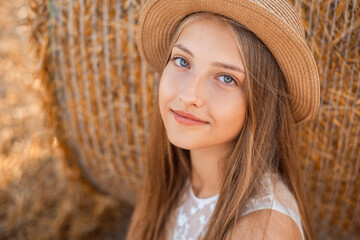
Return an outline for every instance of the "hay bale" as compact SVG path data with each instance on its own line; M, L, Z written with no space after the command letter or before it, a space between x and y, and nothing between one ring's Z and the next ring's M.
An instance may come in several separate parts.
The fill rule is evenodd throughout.
M317 235L320 239L358 239L360 235L360 192L358 187L360 183L358 176L360 165L360 149L359 136L360 104L359 100L360 84L359 66L360 54L360 6L358 1L297 1L297 6L305 24L307 40L316 59L320 74L321 86L321 103L318 117L311 122L298 127L299 144L308 192L310 207L313 211L312 217Z
M38 4L33 0L34 10L38 12L45 8L50 17L42 20L49 29L45 30L39 28L33 30L41 32L33 36L46 34L45 43L40 47L45 49L42 73L49 90L48 104L58 130L58 138L70 158L67 163L71 166L100 191L110 193L125 201L133 203L141 174L144 140L148 131L148 117L152 106L155 77L147 71L145 64L139 61L133 39L136 14L141 6L123 1L105 1L101 2L89 1L49 1L48 5L42 2Z
M0 3L0 59L0 209L0 240L18 239L124 239L127 226L132 208L112 197L104 195L80 181L76 175L65 174L62 161L64 158L59 150L56 139L52 131L48 131L44 126L47 120L41 105L41 100L43 89L38 77L31 74L37 65L28 49L27 38L28 26L24 26L22 21L27 14L26 0L15 0Z
M126 232L132 208L112 197L103 195L86 185L74 179L69 179L63 170L62 157L58 148L49 145L48 134L44 134L43 139L36 138L31 142L27 156L17 162L10 158L3 159L18 167L19 176L8 178L7 183L0 188L0 203L2 207L0 211L0 239L125 239ZM4 175L14 172L14 170L10 170Z
M155 73L150 71L137 54L134 38L135 26L143 1L107 0L97 2L80 0L70 1L51 0L46 2L32 0L34 11L47 14L39 14L34 29L34 39L38 39L38 48L43 62L42 69L43 83L47 86L49 94L47 105L57 127L57 136L67 155L67 162L71 169L97 189L133 204L142 172L143 148L148 130L148 120L152 110L157 81ZM303 20L309 45L317 61L321 82L321 103L319 115L316 119L298 127L298 142L301 153L307 191L316 233L319 238L334 239L342 238L353 239L360 237L360 197L358 172L360 167L359 128L360 111L359 92L359 75L360 9L358 1L292 0ZM37 36L45 36L41 42Z

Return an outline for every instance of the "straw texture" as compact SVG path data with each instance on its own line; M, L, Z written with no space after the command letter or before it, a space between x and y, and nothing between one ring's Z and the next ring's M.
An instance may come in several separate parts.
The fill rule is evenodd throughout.
M46 2L39 1L39 5L47 12L47 17L39 19L33 29L34 37L43 54L39 56L43 63L41 71L43 84L47 86L48 96L44 101L57 129L57 137L66 154L65 161L68 167L97 190L106 193L133 204L142 174L142 162L146 137L149 129L148 122L154 103L158 80L157 72L151 69L140 56L135 40L135 27L139 17L139 12L146 1L122 0L87 1L79 0L69 1L51 0ZM359 73L360 9L358 0L341 1L337 0L294 0L289 2L294 5L304 25L305 40L314 56L320 75L321 96L319 113L313 120L297 126L298 139L311 214L318 239L360 239L360 180L359 176L360 164L359 122L360 118L359 85L360 77ZM287 39L286 44L300 51L306 45L301 41ZM175 18L177 13L170 7L174 0L169 0L169 7L162 13ZM273 31L290 31L293 24L292 20ZM207 2L195 0L188 3L195 9L197 3L204 8ZM39 32L46 32L48 37L40 41L37 37ZM144 42L150 42L154 39L150 35L143 38ZM300 102L294 111L302 111ZM152 51L146 58L159 54ZM299 27L293 27L297 33L303 30ZM296 69L301 73L305 71L305 67ZM300 60L290 58L294 67L295 62ZM164 46L169 39L162 39ZM160 29L155 35L163 35ZM265 5L267 1L256 1ZM256 26L260 31L264 26ZM230 1L228 7L232 6Z

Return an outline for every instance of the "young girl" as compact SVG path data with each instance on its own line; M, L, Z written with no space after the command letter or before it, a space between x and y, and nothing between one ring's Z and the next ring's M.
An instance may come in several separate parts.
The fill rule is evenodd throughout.
M154 110L145 166L146 172L128 234L128 240L190 239L311 239L311 227L306 211L301 175L294 140L294 124L310 119L316 114L319 102L319 89L318 74L312 55L303 40L303 29L294 9L284 0L249 1L239 0L149 0L142 10L137 31L137 41L140 54L160 75L158 102Z

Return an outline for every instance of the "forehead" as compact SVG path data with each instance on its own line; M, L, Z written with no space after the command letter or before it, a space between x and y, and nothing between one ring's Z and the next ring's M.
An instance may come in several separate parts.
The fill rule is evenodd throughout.
M206 18L196 19L192 22L188 23L184 28L176 42L175 45L180 44L188 49L193 53L195 58L201 58L223 60L231 61L241 63L241 58L238 43L236 38L229 26L221 20L216 17L210 16L211 17L206 16Z

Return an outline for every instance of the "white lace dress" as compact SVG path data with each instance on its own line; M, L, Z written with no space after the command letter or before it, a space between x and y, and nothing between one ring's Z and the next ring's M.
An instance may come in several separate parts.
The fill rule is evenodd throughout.
M177 240L196 240L199 236L205 232L209 220L217 202L219 194L206 198L198 198L194 193L189 183L187 189L175 213L172 230L168 234L168 239ZM280 178L274 175L273 177L266 176L264 179L263 184L264 191L263 191L249 201L242 216L257 210L268 209L272 209L280 212L292 218L299 228L304 240L304 236L297 204L295 199L292 194Z

